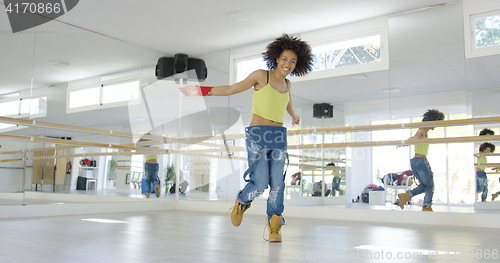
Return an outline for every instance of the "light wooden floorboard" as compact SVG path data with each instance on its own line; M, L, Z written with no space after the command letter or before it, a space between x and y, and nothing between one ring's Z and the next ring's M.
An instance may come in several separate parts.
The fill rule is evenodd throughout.
M128 213L50 217L31 219L8 219L0 220L0 252L1 262L37 262L57 263L118 262L123 263L158 262L452 262L442 255L429 258L428 253L439 251L456 251L465 250L485 253L487 248L491 251L500 249L500 237L495 229L481 228L456 228L452 227L378 224L356 223L341 221L286 217L287 224L282 229L283 243L270 243L263 240L263 231L265 227L265 215L245 215L242 225L238 227L231 226L229 214L175 210L154 212ZM398 256L397 252L410 253L415 249L428 250L422 258L384 259L366 258L392 254L393 258ZM453 262L478 262L466 254L460 253ZM81 220L95 218L119 221L116 223L104 223ZM371 255L356 247L372 245ZM498 260L481 260L481 262L498 262Z

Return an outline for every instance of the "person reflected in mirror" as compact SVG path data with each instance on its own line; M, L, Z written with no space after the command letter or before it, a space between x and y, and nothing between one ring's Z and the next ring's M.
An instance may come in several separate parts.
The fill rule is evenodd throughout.
M180 178L180 183L178 189L179 189L179 193L183 195L186 195L186 191L189 184L187 181L182 178ZM176 178L174 178L174 182L171 188L170 189L170 193L173 194L175 193L176 185Z
M315 182L313 185L313 192L312 196L318 197L321 196L322 191L322 187L323 183L321 179L319 182ZM324 193L325 193L325 197L329 195L331 191L329 191L331 190L326 188L326 184L325 186Z
M342 193L344 192L340 189L341 179L342 181L341 174L342 174L340 170L337 168L332 171L332 175L334 176L332 182L331 196L336 196L336 192L338 191L339 192L339 196L344 194ZM336 166L334 162L327 164L327 166L331 166L335 167Z
M485 170L488 167L485 165L487 162L487 158L484 156L479 156L481 157L477 157L476 176L476 194L482 193L481 196L481 202L486 202L486 200L488 192L488 181L487 176ZM484 142L486 143L481 144L479 148L479 153L493 153L495 150L495 145L491 144L492 143Z
M145 170L145 174L146 178L145 183L146 183L145 188L145 192L146 198L150 198L151 190L151 184L153 184L156 197L159 198L160 196L160 188L158 175L159 165L157 161L157 155L147 155L145 156L146 160L145 165L144 164Z
M411 200L412 197L420 194L425 193L422 211L432 211L432 203L434 191L434 175L426 157L429 149L429 144L416 144L414 147L415 156L410 160L411 167L414 177L419 183L417 187L404 193L398 194L398 202L401 209L404 209L404 205ZM422 122L433 121L439 121L444 120L445 116L442 112L432 109L426 112L423 116ZM419 128L414 136L410 137L409 140L420 139L428 138L428 133L430 130L434 130L434 127L427 127L423 128Z
M486 128L484 128L484 129L480 131L479 136L493 135L495 134L493 130Z

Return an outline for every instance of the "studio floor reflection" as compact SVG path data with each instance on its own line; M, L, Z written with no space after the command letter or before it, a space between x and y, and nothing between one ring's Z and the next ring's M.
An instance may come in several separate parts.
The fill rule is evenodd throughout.
M113 190L71 190L51 191L46 190L42 191L26 191L25 196L21 193L0 193L0 206L42 205L49 204L75 204L80 203L131 202L145 200L146 196L139 191L132 191L129 193L119 193ZM383 205L374 205L366 203L353 203L345 204L345 199L341 200L342 204L335 204L321 203L321 197L316 197L304 196L297 200L291 199L285 200L285 206L342 209L360 209L403 212L398 205L388 201ZM467 213L477 213L500 214L500 200L498 201L483 203L479 203L475 205L460 204L456 205L434 204L432 209L436 212ZM232 203L234 199L219 198L209 199L205 193L194 191L178 195L178 200L187 201L210 201L224 203L228 202ZM162 192L158 199L153 193L150 200L175 200L175 194ZM414 204L405 206L404 211L421 211L421 204L415 202ZM267 198L265 195L255 200L254 203L265 205ZM332 199L332 197L325 197L325 199Z
M286 224L282 229L283 243L269 243L262 238L265 225L264 215L245 215L242 225L238 228L231 225L229 215L223 213L168 210L166 211L49 217L33 219L0 219L0 230L2 234L0 241L0 253L4 262L49 262L53 263L82 262L234 262L375 262L444 262L450 260L461 262L475 262L486 255L494 262L498 257L498 250L500 239L490 228L463 228L436 226L420 226L405 224L361 223L333 220L288 217Z

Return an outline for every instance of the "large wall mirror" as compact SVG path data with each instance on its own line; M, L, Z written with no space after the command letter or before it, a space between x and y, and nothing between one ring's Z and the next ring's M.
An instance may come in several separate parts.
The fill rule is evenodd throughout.
M6 12L0 12L2 61L0 65L2 94L0 102L3 117L30 120L26 123L7 122L0 124L1 166L0 205L9 205L104 201L104 197L144 197L140 187L144 173L144 154L136 154L133 148L143 134L149 133L160 138L177 138L215 136L213 132L227 129L228 116L227 97L215 102L219 108L207 113L207 105L202 101L180 104L178 88L179 84L172 80L158 80L155 75L155 66L158 58L171 55L149 49L58 21L52 21L18 33L12 33ZM174 183L174 178L165 181L168 166L179 166L177 174L188 173L190 163L197 158L178 157L174 154L164 154L166 149L186 149L194 144L180 141L166 144L159 140L155 143L144 144L142 150L148 153L146 146L155 149L151 154L157 154L162 194ZM227 83L227 69L223 67L216 69L206 81L224 79ZM193 188L203 188L209 180L207 174L199 183L193 183ZM217 59L206 58L213 61L222 60L227 61L227 51L217 53ZM46 193L85 195L79 199L69 198L65 194L47 197ZM144 65L138 68L131 65L123 58L126 53L128 60L132 54L135 65ZM77 52L65 53L65 46L76 47ZM186 117L179 121L180 112ZM65 158L53 158L59 155L68 156ZM210 115L224 118L206 118ZM205 114L193 114L203 110ZM97 58L105 63L96 63ZM130 136L131 132L139 135Z
M244 135L244 128L250 123L252 92L247 92L228 97L194 98L181 97L177 89L180 83L172 80L157 81L154 73L157 58L171 55L131 44L68 24L54 21L14 34L10 31L7 15L0 11L1 53L5 55L0 66L0 88L14 88L0 97L0 110L5 111L2 116L24 119L32 123L0 123L1 171L0 205L14 205L67 202L63 197L46 197L43 193L53 193L86 195L94 201L101 201L110 196L144 198L143 185L145 154L158 154L162 198L192 200L214 200L232 201L244 184L242 174L247 168ZM414 147L378 146L331 146L323 148L314 145L399 140L407 140L417 129L370 130L351 132L335 132L336 127L416 123L427 109L440 109L448 120L498 116L500 111L495 102L500 98L498 67L499 55L469 57L464 26L476 8L468 2L456 2L362 22L301 34L302 38L319 47L327 40L339 38L341 33L381 32L383 46L365 45L359 46L386 54L381 60L387 67L375 68L327 77L292 79L293 86L292 97L295 109L301 114L301 126L291 127L289 115L285 120L288 130L324 129L328 131L293 135L289 136L290 162L286 180L286 202L290 205L337 205L341 207L355 207L367 184L385 185L381 179L387 174L409 170ZM488 203L477 202L475 161L480 142L431 144L428 158L435 177L434 205L446 212L447 206L462 212L496 209ZM211 71L204 85L229 84L234 70L231 66L234 50L224 50L202 56ZM444 127L438 127L428 133L430 138L474 136L486 127L500 134L500 124L494 123ZM361 63L363 59L356 48L341 48L339 53L348 54L344 59L331 59L337 63ZM314 103L330 103L333 110L333 118L314 118L313 107ZM488 169L488 202L493 194L499 190L498 173ZM389 188L380 209L396 209L396 190ZM122 60L123 54L134 54L141 67L132 67ZM330 192L317 194L313 188L320 180ZM188 186L176 194L165 194L174 184ZM65 46L78 47L79 52L61 53ZM423 194L413 199L413 207L419 208ZM92 129L87 131L58 126L58 124ZM291 176L300 172L302 180L299 185ZM106 66L95 62L96 57L105 58ZM135 153L135 141L150 138L137 144L142 148ZM84 143L66 144L56 140L70 140ZM488 162L499 162L497 156L490 156ZM128 135L118 136L110 131L123 132ZM170 178L172 166L177 177ZM34 122L51 124L33 126ZM62 154L67 158L52 158Z

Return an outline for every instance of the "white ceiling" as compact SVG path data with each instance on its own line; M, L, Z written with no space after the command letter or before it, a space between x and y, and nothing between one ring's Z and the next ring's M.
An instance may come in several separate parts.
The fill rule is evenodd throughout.
M162 56L171 56L177 53L185 53L193 57L205 56L210 53L248 44L271 40L285 32L289 34L298 34L315 30L426 7L442 3L454 2L454 0L413 0L409 1L393 0L352 0L348 1L330 0L318 0L306 3L300 0L278 1L259 0L247 1L224 0L212 1L195 1L119 0L82 0L71 10L58 19L28 30L12 34L6 12L0 12L0 53L2 60L0 67L0 95L28 88L33 68L35 86L44 86L156 64L157 59ZM250 21L240 22L229 18L230 14L244 12ZM51 66L54 59L71 63L70 67L62 69ZM208 64L209 69L217 66Z
M249 1L223 0L206 1L198 0L170 1L144 0L87 0L79 2L75 8L58 19L28 30L13 34L6 13L0 11L0 96L29 88L33 76L33 87L44 87L60 83L155 65L158 58L184 52L191 57L207 57L221 51L254 43L268 42L284 33L298 34L378 17L389 16L390 70L366 73L367 77L358 81L346 76L294 83L293 97L296 108L323 102L337 103L385 98L389 96L381 89L395 87L403 90L395 96L402 96L466 88L466 70L472 72L467 78L482 80L483 85L489 85L475 68L498 68L498 59L470 60L470 71L463 57L463 27L460 3L428 9L427 7L447 3L462 2L453 0L322 0L308 1L296 0L280 1L258 0ZM65 123L89 126L118 125L129 118L110 110L116 118L110 122L109 115L96 112L93 120L81 121L87 113L73 114L64 117ZM250 104L251 93L231 96L231 104L247 109ZM222 65L208 63L209 77L214 73L229 76L227 61ZM248 21L241 22L231 19L230 15L243 11ZM71 63L71 67L59 68L52 65L54 59ZM453 16L442 16L440 12L446 8L452 11ZM490 72L490 76L496 81L497 75ZM107 120L98 116L108 116ZM421 9L425 11L408 12Z

